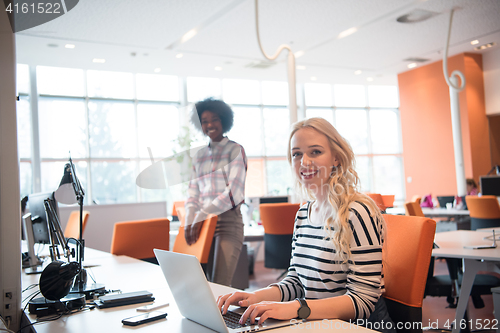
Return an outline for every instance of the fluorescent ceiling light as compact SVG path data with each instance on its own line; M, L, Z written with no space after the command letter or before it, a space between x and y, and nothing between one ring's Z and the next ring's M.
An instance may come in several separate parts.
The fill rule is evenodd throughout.
M75 45L73 44L67 44L66 43L65 48L72 49L76 48L75 47Z
M156 68L155 67L154 72L157 73L161 72L161 68Z
M300 70L305 70L306 68L306 66L300 65L299 64L296 68Z
M479 41L478 40L474 40L470 42L472 44L470 45L475 45L479 43Z
M311 81L316 81L317 79L317 77L313 76L311 77L310 78Z
M197 30L195 29L193 29L189 31L181 38L181 43L184 43L193 37L197 34Z
M363 72L361 70L357 70L353 73L356 75L359 75Z
M473 48L476 50L482 50L495 46L493 45L497 45L493 42L489 43Z
M412 68L413 68L417 67L417 63L411 63L406 66L411 69Z
M369 82L371 82L375 80L371 77L367 77L366 81L367 80Z
M340 33L337 38L340 39L348 36L358 31L358 28L356 27L352 27Z
M304 55L306 53L302 50L298 51L294 53L295 58L298 58Z
M223 70L222 69L222 67L218 66L217 65L214 69L214 70L219 71Z
M181 57L182 59L183 55L182 53L178 53L176 56L176 58L180 59Z
M105 63L105 59L94 58L93 61L95 63Z

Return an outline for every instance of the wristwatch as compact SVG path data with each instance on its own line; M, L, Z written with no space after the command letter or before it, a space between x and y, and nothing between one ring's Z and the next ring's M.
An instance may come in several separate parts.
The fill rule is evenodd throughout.
M310 315L311 311L306 302L305 298L296 298L296 302L297 300L300 304L300 306L297 312L298 318L303 319L307 319Z

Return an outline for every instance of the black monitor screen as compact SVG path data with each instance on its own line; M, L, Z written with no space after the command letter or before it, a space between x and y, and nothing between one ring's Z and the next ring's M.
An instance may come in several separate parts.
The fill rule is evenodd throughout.
M32 221L34 240L35 243L48 244L50 243L49 232L46 212L45 209L44 200L50 198L54 204L55 208L56 214L60 215L57 208L57 203L54 196L54 192L49 193L38 193L29 195L28 203Z
M264 203L285 203L289 201L289 197L287 196L273 196L271 197L261 197L259 201L261 204Z
M480 187L482 195L489 195L500 196L500 176L483 176L481 177L480 178Z

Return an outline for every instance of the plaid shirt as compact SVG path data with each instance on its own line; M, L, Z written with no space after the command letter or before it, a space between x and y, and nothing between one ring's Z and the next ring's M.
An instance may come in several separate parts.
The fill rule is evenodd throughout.
M186 208L190 207L194 207L198 210L213 205L220 209L219 214L227 211L233 208L230 197L230 192L236 206L244 200L245 181L247 160L244 149L241 145L225 137L218 143L211 143L206 147L199 150L193 159L193 175L189 184L188 193L188 198L186 202ZM222 169L224 170L229 186L226 185L226 181Z

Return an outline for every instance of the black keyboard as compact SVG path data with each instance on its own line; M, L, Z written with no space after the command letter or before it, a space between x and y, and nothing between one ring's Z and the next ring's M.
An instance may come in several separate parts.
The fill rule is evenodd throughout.
M229 311L224 315L222 315L226 324L227 327L234 329L250 325L249 319L248 318L245 324L240 324L239 321L242 315L231 311Z

